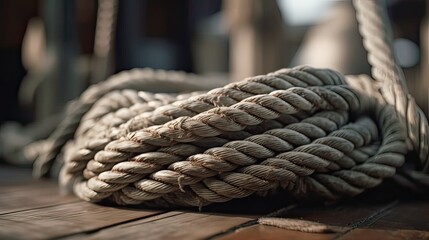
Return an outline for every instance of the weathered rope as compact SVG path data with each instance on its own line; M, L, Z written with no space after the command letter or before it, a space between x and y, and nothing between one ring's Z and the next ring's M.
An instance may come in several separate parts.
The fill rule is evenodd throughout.
M428 136L428 123L424 114L421 110L415 103L414 99L408 92L405 78L401 69L395 60L392 47L392 37L391 28L388 23L386 11L381 1L357 0L353 0L359 25L359 29L363 39L364 46L368 52L368 61L372 67L372 75L379 82L378 87L371 87L363 81L351 81L352 84L359 89L369 90L370 94L380 100L382 98L389 104L395 107L401 126L407 129L409 148L418 152L418 156L420 160L419 171L407 168L400 169L398 173L392 178L401 185L418 193L427 193L429 190L429 175ZM321 224L309 222L304 222L295 219L273 218L268 217L259 221L260 223L294 230L315 232L338 231L344 231L334 226L328 226ZM346 172L341 175L349 177L353 175L349 172ZM380 91L381 94L370 90L371 88ZM390 147L391 151L395 149Z
M125 89L144 90L152 92L174 93L182 91L195 91L206 90L218 86L216 82L212 81L208 81L196 75L179 72L170 72L161 70L143 69L135 69L114 75L102 83L92 85L83 93L79 99L71 102L67 108L66 116L56 129L45 142L45 149L39 153L34 165L33 174L37 177L48 175L54 161L57 157L66 142L72 138L82 118L91 108L95 102L96 102L106 94L112 91ZM112 95L109 101L118 101L119 105L111 104L118 108L131 106L133 99L123 100L115 100ZM127 98L119 94L115 94L120 98ZM119 103L128 103L128 105L121 105ZM112 108L110 111L116 110Z
M387 17L386 9L383 5L383 1L374 1L356 0L353 1L356 11L357 18L359 23L359 29L363 39L364 46L368 52L368 61L372 67L372 75L381 85L380 90L385 101L395 107L397 111L401 116L400 120L405 120L404 124L408 130L408 136L413 148L418 152L418 156L420 160L420 168L424 173L429 173L428 121L422 110L417 106L413 97L408 92L405 78L403 73L396 61L392 48L392 35L390 26Z
M151 206L199 206L246 197L252 194L263 194L282 189L299 198L314 198L337 199L356 195L381 183L384 179L393 177L406 184L411 177L423 185L429 182L425 172L407 171L402 175L395 174L405 161L404 155L413 147L419 154L421 169L428 171L428 151L427 120L407 92L403 76L393 59L389 39L384 35L380 38L375 37L386 27L380 7L370 1L355 1L361 30L377 84L369 76L343 76L335 71L301 66L247 79L205 92L188 92L212 89L209 83L198 76L145 70L134 70L117 75L88 89L81 97L70 105L67 117L47 142L48 146L35 164L35 175L45 175L56 158L65 160L59 177L62 189L71 190L82 199L95 202L107 199L118 204L145 204Z
M65 163L60 175L61 185L70 188L81 198L90 201L99 201L107 198L119 204L143 204L161 206L181 205L201 206L216 202L223 202L257 193L264 193L281 187L297 197L315 196L333 199L356 195L381 183L382 179L394 176L396 168L402 166L407 150L405 144L406 134L392 106L386 105L365 77L353 78L349 81L357 88L349 87L342 75L333 71L303 67L285 69L266 75L251 78L181 100L167 97L162 107L156 108L161 102L160 98L112 111L92 110L100 114L89 114L99 117L84 117L80 127L74 139L65 149ZM358 117L362 114L368 117Z
M418 168L414 169L409 167L401 169L393 179L397 183L418 193L426 193L429 189L429 174L428 121L424 113L417 105L413 97L408 92L404 75L401 69L397 63L392 48L392 37L391 28L388 23L386 10L381 1L361 1L355 0L354 4L361 34L364 40L364 45L368 52L368 60L372 67L372 75L381 84L380 91L385 101L395 107L402 123L407 128L409 148L415 150L420 161L416 164Z

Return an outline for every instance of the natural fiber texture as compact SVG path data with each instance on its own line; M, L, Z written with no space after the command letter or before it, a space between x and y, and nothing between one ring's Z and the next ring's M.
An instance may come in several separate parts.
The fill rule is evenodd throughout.
M379 82L380 90L385 101L395 107L401 121L408 133L408 144L410 150L414 149L417 153L420 162L417 163L419 171L415 171L412 169L404 169L400 171L402 176L398 176L394 179L399 183L418 192L422 192L421 186L427 188L429 181L429 174L428 121L424 113L417 105L413 97L408 93L406 80L402 71L396 61L392 48L392 35L390 26L387 17L386 9L382 1L370 1L354 0L354 4L361 34L363 38L364 45L368 52L368 60L372 67L372 76Z
M192 97L160 95L156 98L114 111L101 111L102 101L96 104L83 120L73 141L69 142L65 150L65 163L60 176L61 186L71 188L81 198L90 201L99 201L107 198L119 204L178 205L202 206L215 202L223 202L257 193L265 193L281 187L298 197L318 196L333 199L356 195L368 188L376 186L386 177L392 177L404 161L406 135L392 106L386 105L371 86L368 78L363 76L349 79L357 88L350 87L339 73L329 70L315 69L308 67L298 67L293 69L285 69L263 76L254 77ZM146 92L132 96L152 96ZM126 95L124 90L116 94Z
M400 113L404 119L408 128L410 139L415 148L419 150L419 156L422 161L422 167L428 170L428 155L427 141L427 126L427 120L420 108L415 103L414 99L408 92L405 79L401 69L397 66L392 49L392 38L385 11L380 2L374 1L354 1L359 22L360 30L364 40L364 45L368 52L368 59L371 65L374 78L380 82L382 94L387 103L394 105L399 115Z
M427 174L429 171L428 148L428 125L427 120L424 114L416 104L412 96L408 94L406 81L401 69L396 62L392 47L392 34L389 27L385 9L380 1L353 0L359 24L359 29L364 41L364 45L368 52L368 60L372 67L372 74L378 82L378 89L382 94L380 95L370 90L370 95L375 96L379 99L383 98L387 103L395 107L398 118L402 127L407 129L409 148L417 150L420 161L418 166L422 172L406 168L400 169L399 173L392 178L399 184L419 193L427 193L429 184L429 177ZM313 222L304 221L295 219L275 218L268 217L259 219L258 223L293 230L297 230L307 232L341 232L346 230L346 229ZM352 84L359 84L360 81L353 81ZM361 85L356 87L370 89Z
M264 225L272 226L281 228L289 230L294 230L303 232L316 233L342 233L350 229L350 228L324 224L316 222L296 219L281 218L271 217L263 217L258 219L258 223Z
M426 173L401 169L407 152L414 149L419 153L421 169L427 170L428 147L427 120L407 92L400 70L394 62L390 46L385 37L374 38L378 33L370 32L385 29L385 23L373 14L380 7L370 1L356 2L361 29L377 83L369 76L343 76L335 71L301 66L247 79L205 92L170 94L176 90L180 92L208 89L208 83L193 75L153 72L148 70L124 72L92 87L70 106L67 117L50 139L52 143L36 163L36 175L44 175L54 159L65 159L60 175L62 189L71 190L82 199L95 202L107 199L118 204L145 204L149 206L201 206L249 196L256 193L263 194L282 189L299 198L313 198L338 199L356 195L381 183L384 179L393 177L403 184L419 189L410 179L426 186L429 182ZM396 175L397 169L406 174ZM153 91L166 93L154 95Z
M111 77L102 83L94 84L83 93L78 99L71 102L67 108L66 116L56 129L44 143L44 149L39 152L34 165L33 174L37 177L48 175L52 165L66 142L72 138L84 115L92 108L93 104L99 100L105 95L113 91L118 90L131 89L135 91L144 90L152 92L173 93L185 91L193 91L206 90L218 86L216 82L207 80L198 76L181 72L169 72L161 70L143 69L135 69L117 74ZM105 101L107 108L101 110L97 107L95 111L104 111L104 113L114 111L123 107L128 107L138 102L144 102L145 98L131 98L126 95L112 93ZM96 118L96 114L90 113L87 119L92 115ZM104 114L99 112L99 116Z

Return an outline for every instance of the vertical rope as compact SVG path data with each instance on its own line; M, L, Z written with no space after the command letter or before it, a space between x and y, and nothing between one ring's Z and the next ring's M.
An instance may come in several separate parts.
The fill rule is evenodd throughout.
M360 34L362 35L364 46L367 51L367 57L372 69L372 76L377 80L380 85L380 90L386 102L394 106L407 129L409 145L413 147L418 153L421 167L425 173L429 173L428 126L428 122L422 110L415 104L415 100L408 92L405 77L402 70L396 62L392 46L392 30L387 17L386 8L383 1L354 0L353 3L356 10L356 14L358 21Z
M366 1L355 0L353 1L356 11L356 13L359 24L359 30L363 38L364 46L368 52L368 60L372 68L372 74L375 79L383 83L399 83L406 95L408 91L405 78L402 70L397 63L393 49L393 37L391 25L389 23L386 11L385 12L386 7L383 5L383 1Z

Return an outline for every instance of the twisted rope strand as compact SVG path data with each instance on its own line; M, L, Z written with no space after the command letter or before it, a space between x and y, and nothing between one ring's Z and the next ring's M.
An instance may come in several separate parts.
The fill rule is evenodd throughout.
M232 171L239 165L249 165L258 161L256 160L274 156L275 152L281 152L290 150L293 148L291 144L298 146L305 144L310 143L310 138L315 139L326 135L325 131L331 131L337 129L337 126L345 123L346 113L328 112L322 112L312 117L306 119L301 123L294 123L287 126L283 129L273 129L259 135L254 135L241 141L233 141L226 144L221 148L213 148L206 150L204 154L199 154L198 149L189 144L184 144L174 145L168 149L170 150L176 147L181 149L188 148L190 149L195 148L197 152L190 151L186 154L180 153L182 158L178 158L177 153L182 151L175 151L176 154L171 154L165 153L162 148L155 152L143 153L132 158L128 161L123 161L111 167L112 171L108 171L101 161L98 169L92 167L87 165L93 171L99 173L104 172L96 179L105 182L103 191L106 191L107 185L118 181L118 175L122 174L122 178L129 180L132 174L137 178L143 178L142 173L146 175L153 172L162 169L163 165L170 165L168 169L177 171L185 175L187 170L198 177L215 175L220 172ZM315 124L309 124L314 120L320 120ZM331 121L328 117L338 121L338 122ZM321 118L325 115L327 118ZM185 157L189 157L185 161Z
M115 140L129 132L151 126L166 123L172 119L176 119L181 116L191 116L219 106L229 106L255 94L267 93L276 89L287 89L297 85L302 86L330 84L341 84L344 82L343 78L336 73L329 70L325 71L306 67L300 67L292 69L284 70L266 76L259 76L247 79L247 81L230 84L222 88L213 90L204 95L194 97L187 100L177 102L160 108L152 112L147 112L137 116L121 126L119 130L114 130L107 136L113 136ZM73 163L69 164L66 158L66 166L73 166L73 169L80 169L84 168L75 162L86 163L88 156L93 155L97 156L89 147L89 155L87 150L82 158L75 156L72 157ZM132 149L138 147L135 142L120 140L110 143L110 147L115 147L115 144ZM108 148L107 155L120 161L130 156L119 152L114 154ZM103 148L111 138L102 140L98 139L95 141L100 145L94 145L92 149L96 149ZM148 151L155 149L149 145L145 146ZM295 94L295 98L300 98L300 96ZM154 139L147 135L151 141ZM271 111L267 108L266 113ZM161 145L167 143L164 141ZM77 151L79 154L83 151ZM263 99L260 101L268 101ZM73 170L68 172L76 172ZM101 152L98 156L102 155Z
M96 137L87 139L90 135L77 136L85 147L67 156L60 180L73 188L76 195L88 201L98 201L107 198L119 204L176 205L202 206L215 202L223 202L257 193L262 194L280 187L299 197L316 196L333 199L359 194L367 188L380 184L384 178L392 177L404 161L403 155L407 152L405 144L405 132L393 108L385 104L366 77L354 78L353 88L345 85L344 77L332 71L299 67L292 69L285 69L263 76L254 77L181 101L176 101L154 110L141 113L130 119L124 118L116 123L117 128L107 129L99 136L109 136L105 139ZM353 124L349 120L363 114L374 116L377 121L377 125L368 117L360 118ZM378 125L381 129L381 144L378 132ZM365 93L374 95L369 98Z
M375 79L382 84L381 89L383 98L391 105L395 106L397 113L401 115L400 121L406 126L408 133L408 137L414 149L418 152L418 156L420 160L420 168L424 173L429 173L428 125L428 121L422 110L417 106L413 97L408 92L405 78L401 69L395 60L392 48L392 37L391 28L388 21L385 7L382 5L382 1L353 0L359 25L360 32L363 38L364 46L368 53L368 60L372 68L372 73Z
M155 71L151 69L134 69L129 71L125 71L118 74L114 75L105 81L91 86L82 94L80 98L70 103L66 111L66 116L56 129L47 140L46 146L35 160L33 170L33 175L37 177L46 176L49 172L53 163L68 140L72 138L83 116L93 105L99 99L106 94L114 90L129 89L143 90L155 92L161 90L166 93L173 93L177 91L197 91L206 90L215 87L217 82L209 81L192 74L186 74L182 72L168 72L161 70Z
M310 175L316 171L326 171L332 161L342 164L344 169L354 169L355 163L347 161L344 155L346 153L352 152L355 146L347 140L335 137L339 131L334 131L330 136L317 139L312 144L299 147L292 151L279 154L275 158L270 158L256 165L252 163L238 170L240 174L232 173L219 174L219 176L224 182L204 176L203 185L194 183L199 178L201 181L201 175L194 180L190 179L189 173L179 172L184 175L184 179L190 183L191 189L208 202L220 202L229 200L233 198L249 196L250 192L264 191L277 186L279 182L285 184L285 182L295 182L298 176L306 176ZM148 195L143 193L152 193L155 191L164 193L178 190L177 181L173 178L166 176L164 171L164 175L158 176L153 174L150 180L141 180L133 185L137 188L126 187L122 191L126 196L121 199L133 199L131 203L137 204L144 200L149 200L160 196L160 194L154 195ZM346 130L357 136L364 138L376 137L377 133L377 127L368 119L364 119L355 123L363 129L367 129L367 133L357 132L351 128L345 127L343 131ZM353 176L359 176L359 171L363 171L367 168L355 168L357 172L349 179L344 177L350 181L356 180ZM240 189L244 189L247 191L238 191L243 194L230 193L232 186ZM343 185L342 193L356 189L352 186L344 187ZM368 176L369 180L365 181L374 183L373 176ZM387 172L380 176L389 176ZM181 184L184 185L188 182L182 181ZM402 165L400 161L395 165ZM337 184L333 186L338 188ZM327 179L319 177L323 180ZM362 188L359 193L364 190ZM325 193L324 197L328 197Z
M54 161L64 161L59 178L62 189L68 189L84 200L96 202L106 199L118 204L144 204L148 206L201 206L259 194L263 195L281 190L296 198L319 198L335 200L360 194L366 189L379 185L384 179L389 178L412 189L425 193L429 190L429 172L428 121L407 90L405 78L393 55L391 34L384 8L379 1L354 0L358 21L374 79L365 75L345 77L335 71L302 66L253 77L224 86L191 74L144 69L127 71L113 76L109 79L92 86L67 107L67 116L50 137L43 143L44 147L34 164L34 175L41 176L48 174ZM403 168L405 154L413 148L418 154L420 172Z

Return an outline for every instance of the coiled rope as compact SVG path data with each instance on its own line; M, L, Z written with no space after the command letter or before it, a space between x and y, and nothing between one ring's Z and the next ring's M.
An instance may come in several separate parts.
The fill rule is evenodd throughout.
M347 85L342 75L330 70L315 69L308 67L299 67L292 69L285 69L263 76L255 77L182 100L178 100L154 110L123 118L112 125L95 123L96 130L90 131L82 124L74 141L69 143L65 150L65 164L59 177L63 186L69 185L80 198L90 201L97 201L108 198L119 204L182 205L200 206L245 197L257 192L267 192L282 186L296 196L318 195L327 198L335 199L360 193L365 189L379 184L383 178L392 177L404 161L406 135L393 108ZM154 100L141 105L142 109L160 101ZM372 114L380 129L382 137L380 140L376 123L371 118ZM352 124L349 119L357 119Z
M195 91L206 90L218 86L216 82L209 79L202 78L193 74L188 74L181 72L170 72L162 70L142 69L135 69L122 72L111 77L105 81L91 86L77 99L71 102L67 108L66 116L49 138L44 141L44 148L39 151L35 160L33 171L33 175L37 177L47 176L54 162L58 157L66 142L72 138L82 120L92 118L96 119L101 116L108 113L124 107L128 107L134 104L151 100L146 97L129 97L129 94L122 94L112 91L117 91L129 89L132 91L144 90L155 93L159 92L168 93L172 93L184 91ZM101 107L92 107L97 101L104 102L97 105ZM82 119L86 115L86 117Z
M69 116L52 137L51 147L36 162L36 175L45 175L54 159L61 155L65 162L60 174L60 183L63 189L69 189L82 199L95 202L108 199L118 204L145 204L151 206L201 206L274 191L280 188L289 192L296 197L337 199L356 195L379 184L386 178L396 177L396 170L404 165L404 155L412 148L419 153L421 172L408 171L408 175L427 185L428 151L427 120L407 92L401 72L394 61L390 43L385 36L376 37L386 29L385 20L379 20L380 3L356 0L355 4L365 45L377 84L368 76L343 76L335 71L301 66L247 79L205 92L195 92L180 94L154 94L149 91L168 93L175 89L192 91L207 90L208 84L195 76L181 75L181 81L171 81L170 73L162 72L163 78L154 73L148 77L137 70L122 73L90 88L69 109Z
M407 130L409 150L415 150L420 161L417 165L418 172L413 169L407 169L401 173L407 178L399 176L395 179L402 184L421 192L421 187L428 191L429 181L429 172L428 121L424 113L415 102L414 98L408 93L406 81L403 73L396 60L392 47L392 34L387 15L386 8L383 4L383 1L370 1L354 0L353 3L356 10L356 14L359 25L359 30L363 38L364 46L368 53L367 57L372 69L372 74L374 78L379 84L379 90L387 103L394 106L401 122Z

